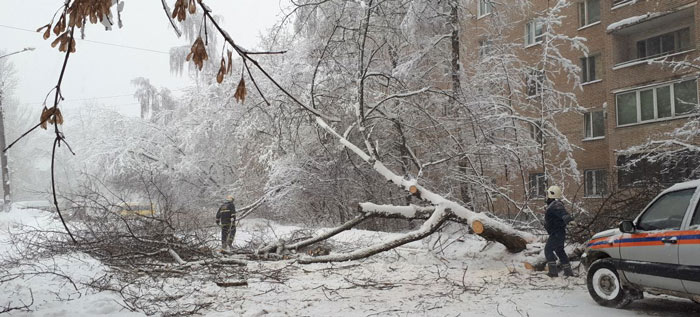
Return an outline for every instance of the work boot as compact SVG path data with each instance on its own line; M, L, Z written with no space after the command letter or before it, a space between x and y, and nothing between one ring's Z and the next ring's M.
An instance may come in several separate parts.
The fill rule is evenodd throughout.
M558 277L558 270L556 262L548 262L547 265L548 270L547 275L547 276L552 277Z
M565 264L563 264L562 267L563 272L564 276L570 277L574 276L574 274L572 270L571 264L569 263Z

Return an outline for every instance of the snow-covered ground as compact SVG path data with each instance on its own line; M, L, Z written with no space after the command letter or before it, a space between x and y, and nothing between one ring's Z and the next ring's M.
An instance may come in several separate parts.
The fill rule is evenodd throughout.
M198 313L214 316L259 316L263 315L284 316L572 316L700 316L700 306L686 300L663 296L648 296L646 300L634 302L625 310L600 307L587 294L584 277L551 279L540 273L532 273L524 270L521 263L525 255L511 255L499 244L488 244L476 237L467 235L456 241L453 234L450 239L439 240L435 237L406 245L400 248L360 261L330 264L298 265L291 260L250 262L248 266L249 276L230 276L225 278L247 280L248 287L220 287L210 282L197 282L196 277L163 279L162 290L192 288L182 300L194 303L208 303L206 308ZM1 275L23 272L29 274L12 280L0 279L0 308L28 304L34 298L30 311L12 311L10 315L25 316L144 315L128 311L121 296L115 292L98 292L83 284L110 273L110 269L86 255L74 254L16 266ZM15 232L23 227L19 224L60 230L60 224L47 211L15 209L8 213L0 213L0 261L19 251L10 244L8 231ZM264 234L283 236L293 231L294 227L275 225L262 220L246 220L239 229L235 243L241 245ZM352 230L341 234L333 242L336 251L348 250L380 241L394 235L360 230Z

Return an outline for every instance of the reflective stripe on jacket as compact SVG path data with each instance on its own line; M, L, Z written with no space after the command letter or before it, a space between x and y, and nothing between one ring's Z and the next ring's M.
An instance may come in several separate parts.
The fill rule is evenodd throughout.
M218 210L216 216L216 220L222 224L230 224L236 219L235 214L235 206L233 201L226 201Z

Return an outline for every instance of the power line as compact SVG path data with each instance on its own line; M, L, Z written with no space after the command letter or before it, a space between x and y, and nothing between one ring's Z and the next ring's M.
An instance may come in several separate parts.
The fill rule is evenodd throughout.
M93 100L106 99L116 98L121 97L134 96L134 92L130 94L117 95L107 96L89 97L85 98L75 99L68 99L61 101L64 102L85 101ZM22 103L19 105L25 105L40 104L44 102L42 101L39 101L35 102L28 102Z
M114 95L106 96L102 96L88 97L76 99L66 99L61 101L62 103L69 102L82 101L86 101L106 99L116 98L123 97L130 97L128 96L134 97L135 93L131 93L129 94ZM38 101L34 102L29 102L21 103L18 105L28 105L41 104L44 102L42 101ZM169 89L171 92L182 91L188 88L180 88L176 89Z
M123 48L128 49L143 51L162 54L171 54L168 52L162 51L145 48L116 44L98 41L89 40L85 39L78 39L78 40L95 44L104 45ZM17 27L5 25L0 24L0 27L33 33L37 33L36 31Z

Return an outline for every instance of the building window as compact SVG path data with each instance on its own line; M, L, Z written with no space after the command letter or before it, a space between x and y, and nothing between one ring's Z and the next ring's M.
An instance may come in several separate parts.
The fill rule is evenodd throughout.
M603 169L596 170L588 170L584 171L584 180L585 182L584 197L602 197L607 194L607 170Z
M697 112L698 99L697 92L697 80L696 79L662 85L655 87L628 92L616 94L617 114L617 125L621 126L649 121L675 117Z
M493 42L489 39L480 39L478 45L479 43L479 57L482 58L487 56L490 55L493 49Z
M492 13L493 11L493 3L489 0L479 0L478 13L478 17L480 18L487 15Z
M545 197L546 185L546 181L544 173L533 173L529 175L530 193L530 198L541 198Z
M540 124L530 123L529 127L531 139L535 140L538 144L542 144L544 141L544 134Z
M584 113L584 128L585 134L584 138L587 139L604 138L605 134L604 111L596 111L592 112Z
M652 183L671 184L691 179L697 178L700 171L700 158L697 152L685 151L679 151L672 156L672 159L667 158L656 160L649 160L643 154L621 155L617 157L618 179L618 183L620 187L636 187L643 186L648 183Z
M543 25L541 19L533 19L526 24L525 29L525 45L527 46L542 42L543 38Z
M532 69L527 75L526 81L527 95L531 97L533 96L537 96L541 94L543 90L544 72L539 70Z
M645 39L636 42L637 59L646 59L668 54L688 49L691 45L690 34L690 28L685 28L683 29L671 32Z
M599 55L595 55L591 56L580 58L581 64L581 75L583 83L594 81L600 79L600 60Z
M600 21L600 0L584 0L579 3L579 19L581 27L595 23Z

